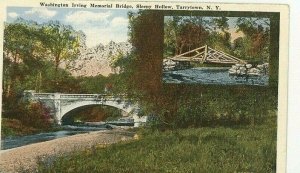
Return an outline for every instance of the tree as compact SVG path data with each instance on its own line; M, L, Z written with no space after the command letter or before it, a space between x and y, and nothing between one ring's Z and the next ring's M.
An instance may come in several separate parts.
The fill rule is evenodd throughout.
M187 23L187 24L183 26L176 40L176 54L181 54L188 51L199 47L204 45L206 43L206 39L208 38L209 33L205 30L203 26L199 25L195 25L194 23Z
M227 31L225 30L220 32L218 31L212 31L210 34L208 39L207 40L207 45L215 49L229 53L231 53L231 34Z
M243 55L246 59L253 61L259 61L260 63L269 61L270 31L270 21L268 18L248 17L239 17L236 25L238 29L237 31L242 31L245 35L245 37L241 38L238 39L240 40L235 41L235 54L239 54Z
M228 18L223 16L223 17L212 18L212 21L214 29L221 29L221 31L225 32L225 29L226 31L229 27L228 20L229 20Z
M164 51L166 56L175 55L180 54L195 48L202 46L205 42L208 36L208 32L204 26L207 21L202 18L204 17L195 17L177 16L174 16L170 17L165 17L164 30L164 39L165 49Z
M44 59L45 55L44 53L45 51L43 46L38 38L38 29L39 27L37 23L32 21L27 21L20 18L14 22L5 24L4 33L4 77L5 75L4 82L4 93L7 98L11 93L11 84L13 83L15 88L19 81L24 79L26 75L37 73L38 69L42 67L41 63ZM26 73L23 73L25 69Z
M228 22L228 18L224 17L214 17L192 16L166 16L164 24L164 57L172 56L177 55L202 46L206 44L212 47L222 48L220 49L228 52L231 46L230 41L230 33L226 31L229 27Z
M67 25L60 24L58 21L50 21L49 23L43 24L45 25L41 28L40 37L40 38L45 47L48 48L48 52L52 55L53 61L55 65L55 76L57 76L58 68L60 64L64 61L68 61L73 60L78 57L79 49L79 39L75 31L71 26Z
M94 93L96 94L103 93L105 89L105 84L108 82L107 77L105 77L101 75L96 75L98 76L88 76L90 77L84 76L77 78L79 81L80 89L81 89L80 93Z

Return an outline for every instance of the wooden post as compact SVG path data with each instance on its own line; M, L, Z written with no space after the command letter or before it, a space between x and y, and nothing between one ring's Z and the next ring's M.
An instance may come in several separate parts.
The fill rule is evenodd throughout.
M204 63L205 62L207 57L207 53L208 49L207 50L207 45L205 45L204 55L203 62Z
M40 92L42 83L42 75L40 71L39 73L39 81L38 88L38 92Z

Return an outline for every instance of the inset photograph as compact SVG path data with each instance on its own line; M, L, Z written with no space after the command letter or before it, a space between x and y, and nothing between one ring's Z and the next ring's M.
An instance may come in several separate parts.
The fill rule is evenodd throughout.
M164 38L163 81L166 83L186 83L209 84L234 85L255 85L264 86L268 85L269 75L270 43L270 19L261 17L226 17L192 16L164 16Z

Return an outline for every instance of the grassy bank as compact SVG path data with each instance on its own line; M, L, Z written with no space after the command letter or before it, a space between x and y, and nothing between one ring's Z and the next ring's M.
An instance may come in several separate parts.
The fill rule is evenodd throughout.
M179 172L215 172L213 173L224 172L276 172L276 118L272 118L263 125L230 128L220 127L211 128L209 127L181 129L162 132L158 131L142 130L139 132L141 137L139 140L111 145L105 148L98 147L85 151L79 151L62 157L45 159L47 160L40 163L39 172L170 172L174 173Z

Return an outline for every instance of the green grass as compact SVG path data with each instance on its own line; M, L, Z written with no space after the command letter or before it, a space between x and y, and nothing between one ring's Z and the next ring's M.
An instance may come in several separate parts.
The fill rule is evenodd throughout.
M221 173L248 172L263 173L276 172L276 118L272 118L263 125L239 127L232 128L222 127L208 128L210 127L181 129L162 132L158 131L142 130L139 132L141 136L139 140L111 145L105 148L95 148L84 151L78 151L68 155L61 156L57 158L50 158L39 164L39 172L103 172L107 173L112 172L126 172L130 173L141 172L157 172L184 173L189 172L202 173Z

